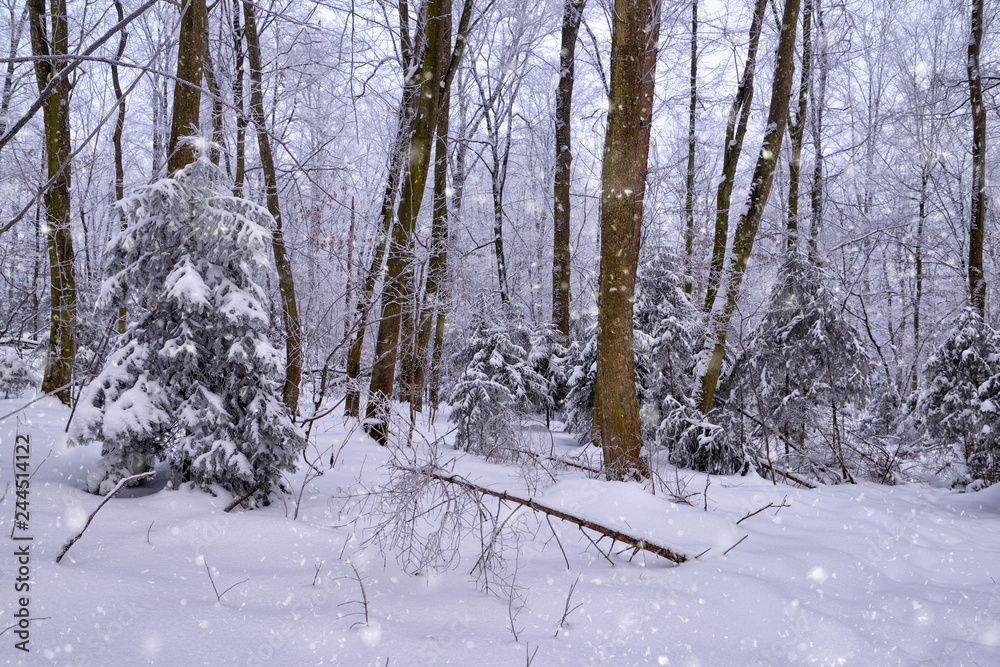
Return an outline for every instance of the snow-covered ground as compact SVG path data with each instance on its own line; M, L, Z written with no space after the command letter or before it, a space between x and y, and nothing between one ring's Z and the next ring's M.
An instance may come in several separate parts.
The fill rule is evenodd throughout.
M78 532L101 499L81 491L87 468L100 456L96 447L67 449L63 441L68 410L49 398L0 423L0 490L9 484L0 511L0 522L7 545L0 560L0 630L18 624L22 596L29 599L30 654L18 650L17 626L0 635L0 659L7 664L159 665L524 665L626 665L999 665L1000 650L1000 487L966 495L926 486L847 485L806 491L752 476L711 477L663 469L657 496L637 484L601 484L576 468L555 468L556 484L544 471L525 476L523 466L489 464L467 456L454 463L454 472L492 488L526 496L637 535L693 558L680 566L654 556L626 552L605 558L573 524L547 521L522 508L504 525L520 534L520 548L507 550L506 583L490 578L490 591L471 573L482 549L478 532L464 540L458 561L447 571L408 572L393 553L364 544L381 517L374 502L359 506L351 495L383 487L392 450L381 448L337 416L315 426L316 452L338 453L335 467L306 483L297 511L295 496L259 510L222 512L232 499L189 489L166 490L162 479L109 501L59 565L53 561L64 543ZM28 525L15 527L15 433L31 437ZM557 457L586 455L565 435L538 434ZM15 592L24 544L28 549L30 592ZM421 461L427 450L420 437L404 455ZM691 505L672 503L664 486L686 496ZM21 405L23 401L0 401L0 416ZM290 480L297 497L305 471ZM559 628L574 583L567 622Z

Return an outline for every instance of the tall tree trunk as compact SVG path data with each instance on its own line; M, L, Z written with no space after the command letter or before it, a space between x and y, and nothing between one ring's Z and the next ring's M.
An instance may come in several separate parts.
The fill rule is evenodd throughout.
M204 72L207 49L207 12L205 0L185 0L180 29L173 112L168 147L167 171L170 176L195 160L193 146L178 143L180 138L199 131L200 91Z
M292 270L284 240L282 222L274 162L265 121L262 86L262 69L260 45L253 4L246 0L243 4L244 10L244 30L250 67L251 99L250 115L256 131L265 186L267 207L276 223L272 231L272 246L278 278L278 285L282 301L282 313L286 343L286 373L283 391L283 401L293 415L297 412L301 374L301 333Z
M789 185L786 247L789 253L798 249L799 227L799 190L801 177L802 148L808 103L811 68L811 32L812 0L804 0L802 11L803 35L802 64L798 94L798 103L795 117L789 123L789 133L791 145L791 157L789 161Z
M576 42L586 0L566 0L561 34L560 73L555 102L555 136L556 158L554 177L554 241L552 287L552 317L553 327L559 334L561 344L568 345L570 320L570 280L571 276L570 235L571 214L570 191L572 154L571 131Z
M366 410L366 431L381 444L386 444L388 433L389 403L393 389L401 326L402 306L414 302L414 272L413 233L427 178L432 143L436 126L440 97L447 94L463 54L472 14L472 0L465 0L453 51L444 71L438 51L445 18L442 14L443 0L428 0L426 6L424 51L419 72L414 68L420 82L420 91L412 133L409 138L408 167L404 175L397 212L398 221L393 229L389 244L385 285L383 289L379 329L375 347L375 359Z
M381 316L375 350L375 359L366 410L366 430L381 444L385 444L388 436L389 403L394 384L403 309L411 304L414 296L413 233L423 196L437 116L441 77L439 52L442 23L442 0L428 0L426 7L424 50L420 69L413 72L420 80L420 92L412 132L409 139L409 158L402 185L397 212L398 223L393 226L388 249L387 271L382 295Z
M245 139L247 120L244 108L244 71L245 55L243 49L243 41L244 37L240 17L240 8L241 0L233 0L232 18L235 62L235 68L233 84L233 94L236 111L236 134L235 159L234 195L242 198L245 179Z
M789 103L794 70L795 39L800 4L799 0L785 0L771 97L765 135L752 179L745 210L738 223L733 246L733 259L726 274L726 300L723 312L714 317L714 342L709 363L700 382L699 406L702 413L708 413L712 405L721 370L728 326L737 304L740 288L767 200L769 196L789 112Z
M823 168L824 162L822 146L822 134L827 76L827 53L821 0L812 0L817 39L813 40L813 53L816 59L814 68L816 75L813 85L812 126L811 130L814 144L814 154L813 177L810 195L811 205L811 216L808 254L811 262L818 263L818 239L822 224L823 210Z
M443 351L447 306L447 300L439 300L440 307L436 316L436 320L430 370L428 398L433 411L439 403L440 374ZM459 140L456 147L454 161L452 206L450 212L450 220L460 221L465 185L468 174L466 163L466 157L469 143ZM464 129L466 125L465 119L468 111L466 98L459 96L459 127ZM449 91L446 95L450 107L451 96ZM439 138L444 136L443 132Z
M374 306L372 302L375 288L383 269L386 247L394 226L394 209L404 161L407 154L408 138L411 132L416 109L418 86L414 77L404 85L399 111L396 137L390 152L386 183L380 207L382 226L377 238L362 290L355 307L353 335L349 349L346 364L347 389L345 401L345 416L360 417L360 389L357 385L361 370L361 362L370 309ZM408 56L404 56L404 65L408 60Z
M741 152L754 91L754 73L762 23L768 0L756 0L751 26L747 56L742 77L729 114L724 144L723 173L717 189L715 230L708 283L704 308L707 313L712 311L720 286L728 237L730 206L736 171Z
M691 295L693 290L694 214L694 202L696 142L697 92L697 54L698 0L692 0L692 12L690 58L690 70L689 87L690 91L688 125L688 147L687 166L685 184L685 231L684 235L685 253L685 279L684 290L686 294Z
M923 290L923 238L926 215L926 204L928 197L927 189L930 172L930 165L925 161L921 170L921 181L920 196L918 208L918 222L914 252L915 290L913 320L914 359L911 376L911 391L916 392L918 388L921 338L921 306Z
M350 223L348 235L348 250L346 271L345 300L344 341L348 338L350 334L351 321L349 315L353 294L354 268L354 255L356 244L356 217L355 198L351 196Z
M385 188L383 192L380 210L382 226L373 249L370 265L367 271L362 292L356 304L353 324L354 330L346 362L347 390L345 400L345 415L357 418L360 414L360 388L357 383L361 372L361 362L370 309L374 306L372 300L377 282L382 273L388 240L393 232L395 205L404 160L407 155L408 141L416 114L419 79L411 75L404 83L398 114L397 131L394 142L390 148ZM407 0L400 0L399 7L401 64L404 72L412 71L416 66L416 57L409 34L409 17Z
M599 286L598 345L595 393L600 403L594 415L603 451L606 475L612 480L647 475L647 467L640 454L642 443L635 383L633 341L633 296L642 218L646 161L640 157L649 153L641 145L648 134L653 101L653 79L659 20L659 4L643 0L615 0L613 15L610 95L602 172L601 255Z
M7 64L2 92L0 96L0 137L5 133L7 126L10 101L12 95L15 69L15 60L25 24L28 18L29 3L23 7L19 20L15 18L16 14L13 3L10 8L10 18L12 29L9 47Z
M50 292L51 298L50 335L42 388L42 392L51 392L66 404L70 403L73 361L75 353L76 299L74 267L74 254L70 229L71 201L71 139L69 119L70 82L64 77L44 104L45 151L48 177L55 180L43 197L47 215L46 236L50 268ZM63 56L68 54L68 20L65 0L50 0L51 40L48 32L44 0L29 0L30 35L33 54L38 57ZM65 65L65 61L53 59L35 61L35 71L39 92Z
M983 245L985 216L987 204L986 191L986 110L984 104L980 64L980 55L983 36L983 0L972 0L971 36L968 46L967 66L973 127L971 217L969 239L969 284L971 305L981 317L985 317L986 286L983 269Z
M447 182L448 160L448 142L450 103L450 92L446 90L440 101L437 121L434 163L434 180L431 243L429 263L423 298L418 318L419 323L416 343L409 363L404 355L402 370L410 375L410 401L415 411L422 411L427 352L431 343L432 326L439 315L444 313L444 300L441 296L447 273L448 212ZM442 5L443 22L441 40L442 72L446 64L445 60L451 40L451 0L443 0Z
M117 63L121 60L127 44L128 32L123 29L120 34L118 47L115 60L111 66L112 81L115 94L118 104L118 114L113 135L115 170L115 193L116 201L121 201L124 196L124 176L122 138L126 113L126 103L120 83L119 74ZM118 334L124 334L126 329L126 308L123 304L119 309L118 326ZM113 0L119 21L124 20L124 11L120 0ZM124 232L128 219L122 211L120 217L120 229Z

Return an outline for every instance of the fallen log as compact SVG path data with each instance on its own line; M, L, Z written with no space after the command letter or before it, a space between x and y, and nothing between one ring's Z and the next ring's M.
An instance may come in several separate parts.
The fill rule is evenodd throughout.
M540 503L530 498L522 498L503 491L496 491L479 485L457 475L443 475L433 470L421 469L412 469L413 471L443 482L456 485L472 491L514 503L590 530L639 550L645 551L664 558L678 564L686 562L688 558L665 547L651 543L645 540L567 513Z

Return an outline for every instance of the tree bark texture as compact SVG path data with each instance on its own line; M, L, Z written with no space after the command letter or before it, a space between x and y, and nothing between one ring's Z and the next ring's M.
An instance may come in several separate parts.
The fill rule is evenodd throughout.
M818 239L822 224L823 214L823 173L824 159L822 145L822 134L827 75L827 67L826 44L821 0L812 0L814 21L817 39L813 40L812 52L816 62L812 67L816 76L813 83L812 125L811 129L814 146L813 180L810 193L811 207L811 215L808 256L813 263L818 263Z
M382 197L381 208L382 227L373 250L362 291L356 303L352 337L346 363L347 390L345 401L345 416L360 417L360 388L357 383L361 373L361 363L370 309L373 307L372 298L385 261L385 249L394 226L395 204L404 160L407 154L408 138L411 132L416 109L418 86L416 81L410 79L404 87L398 117L397 134L390 152L386 184ZM409 58L404 50L404 64Z
M652 79L659 19L659 4L644 0L616 0L614 4L609 107L603 160L597 366L595 392L601 402L593 415L598 426L608 479L621 479L647 475L647 467L641 457L641 430L635 384L633 345L633 296L641 228L646 164L640 157L648 154L648 127L653 101ZM641 147L644 137L647 144L645 152Z
M441 0L427 0L426 9L424 51L420 68L415 73L419 78L419 95L416 114L409 139L408 162L400 192L397 219L389 239L387 270L382 296L381 315L375 349L375 359L366 410L366 430L381 444L385 444L388 434L389 403L394 384L403 309L412 303L414 295L413 239L416 220L421 205L429 167L431 148L437 117L441 77L439 49L442 26Z
M728 325L736 309L740 289L759 225L771 188L789 112L789 105L794 69L795 38L800 4L799 0L785 0L782 18L773 85L765 135L752 178L746 208L738 223L733 244L733 258L725 275L726 299L724 310L713 318L713 339L708 342L712 347L710 361L700 383L699 405L701 412L707 414L711 409L721 370Z
M716 222L708 283L704 308L706 312L712 312L720 286L728 238L730 207L736 171L741 152L754 91L754 73L762 23L768 0L756 0L751 26L747 56L742 77L728 118L724 145L723 172L717 189L716 202Z
M47 217L45 229L50 268L50 335L42 387L42 392L51 392L67 405L71 399L72 368L75 353L76 299L73 244L70 229L71 201L71 137L69 119L70 82L63 77L44 105L45 154L48 178L55 179L43 198ZM67 55L68 51L68 26L65 0L51 0L50 11L51 32L47 28L45 0L29 0L30 37L33 55L42 57ZM35 71L39 92L65 65L65 61L40 59L35 62Z
M434 163L434 179L431 245L427 276L419 317L418 334L410 365L403 364L404 373L408 368L411 379L411 402L416 411L422 411L425 376L429 351L432 341L431 335L436 319L443 328L446 303L442 292L447 276L447 248L449 232L447 182L449 140L450 91L445 91L440 101L437 121ZM451 40L450 0L443 0L444 24L441 45L449 45ZM447 56L447 49L441 48L442 60Z
M570 286L571 270L570 239L571 213L570 192L572 153L571 131L576 42L586 0L566 0L562 25L559 78L555 103L555 133L556 159L554 177L554 232L552 290L552 317L553 327L559 334L561 344L568 345L570 320Z
M687 166L685 182L685 230L684 234L685 254L685 279L684 290L686 294L691 295L693 290L694 218L694 202L696 143L697 95L697 52L698 4L697 0L692 0L692 10L689 89L690 93L688 116L688 147Z
M200 89L204 72L207 49L207 12L205 0L185 0L181 23L178 50L178 58L168 152L167 170L170 175L194 161L195 157L193 146L179 144L180 138L199 132Z
M114 150L115 172L115 193L116 201L121 201L124 196L124 176L122 138L126 114L126 103L120 83L118 67L116 63L121 60L127 44L128 32L123 29L120 34L118 47L115 61L111 66L112 81L115 94L118 104L118 113L115 127L112 138ZM124 334L126 329L126 318L127 314L125 306L119 307L118 334ZM119 22L124 19L124 12L120 0L114 0L114 4L118 17ZM126 227L127 219L123 211L120 215L120 227L123 232Z
M286 344L286 375L283 390L283 401L293 415L297 412L301 374L301 330L298 313L292 269L284 239L275 168L264 114L262 84L262 68L259 38L252 2L244 2L244 26L250 70L251 94L250 116L256 130L265 186L267 208L276 221L272 233L272 246L278 278L278 286L282 301L282 313Z
M789 163L789 185L786 247L789 253L798 249L799 227L799 193L801 177L802 148L808 104L811 67L811 34L812 0L805 0L802 9L802 24L803 28L802 41L802 63L798 93L798 102L795 117L789 123L789 133L791 152Z
M233 26L233 41L235 61L235 68L233 84L233 94L236 111L236 134L235 159L234 195L242 198L245 178L245 138L247 121L244 109L244 73L245 57L243 49L243 41L244 37L240 17L240 6L241 0L233 0L232 22Z
M967 67L973 128L972 167L972 194L969 242L969 284L971 305L981 316L985 317L986 284L983 269L983 245L985 218L987 204L986 189L986 115L980 66L980 55L983 36L983 0L972 0L971 38L969 42Z
M445 190L447 179L447 150L448 114L450 110L450 94L446 92L439 98L434 133L436 138L433 164L434 186L432 205L431 246L423 297L418 305L413 298L410 313L404 309L403 326L403 345L400 356L400 399L411 404L414 412L422 411L424 375L433 318L438 308L438 294L445 277L447 229L447 199ZM450 56L452 0L441 0L441 21L437 52L439 60L437 70L439 78L446 70Z

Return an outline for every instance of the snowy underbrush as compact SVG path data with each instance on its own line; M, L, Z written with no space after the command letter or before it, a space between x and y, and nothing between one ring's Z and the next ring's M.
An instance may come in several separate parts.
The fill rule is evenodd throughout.
M40 380L40 375L31 354L26 352L19 347L3 345L0 348L0 394L4 399L17 397L28 388L36 385Z
M435 423L421 418L380 448L353 421L330 415L313 424L306 461L284 479L292 493L261 509L224 511L234 498L190 488L166 489L161 479L123 492L106 503L58 566L53 559L68 539L79 533L100 500L84 490L87 471L100 457L99 446L65 447L66 408L46 398L0 423L3 460L10 460L15 433L30 436L32 478L28 495L30 547L30 655L13 650L12 631L0 636L7 664L418 665L600 665L997 664L1000 659L1000 488L963 494L919 484L879 485L865 482L807 489L755 475L711 476L675 468L656 453L651 483L611 483L598 480L599 450L579 447L569 434L530 427L529 449L517 463L499 463L456 449L445 414ZM0 562L9 594L0 598L0 629L13 625L19 602L12 591L18 558L7 548ZM685 557L680 564L539 509L543 507ZM2 530L13 529L16 496L11 489L0 502ZM13 411L25 401L0 401L0 415ZM15 480L11 467L3 466L0 488ZM495 493L532 501L534 507L496 497Z

